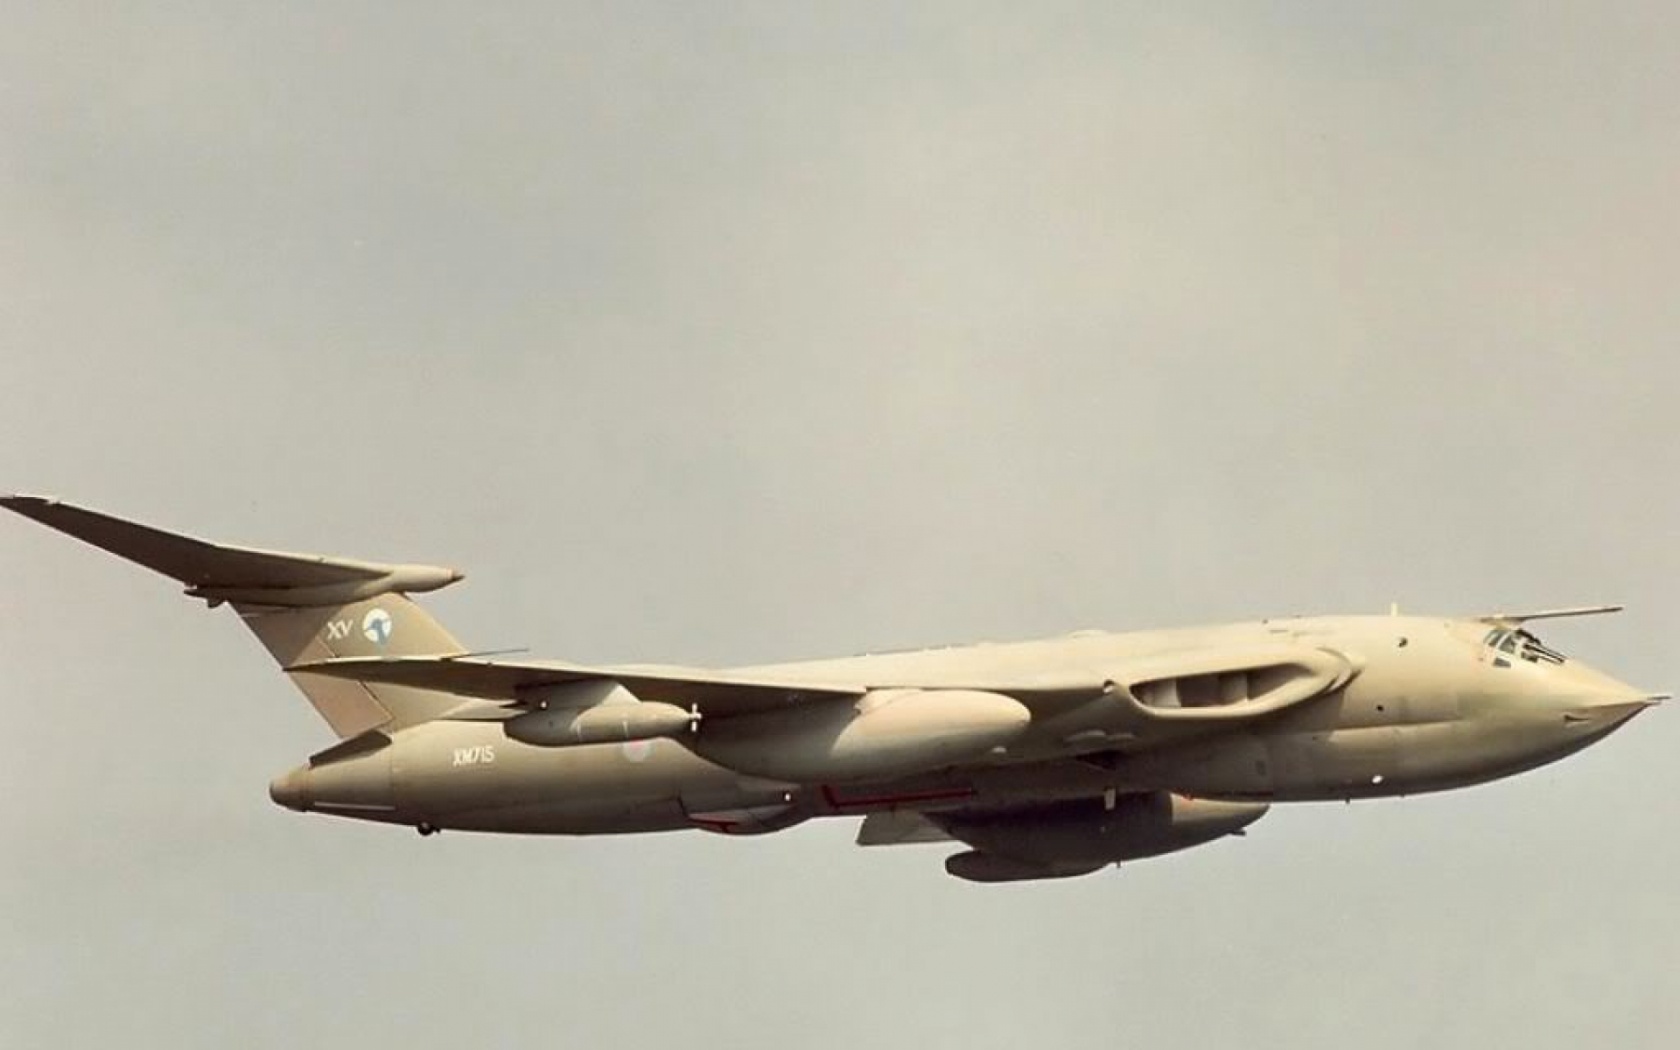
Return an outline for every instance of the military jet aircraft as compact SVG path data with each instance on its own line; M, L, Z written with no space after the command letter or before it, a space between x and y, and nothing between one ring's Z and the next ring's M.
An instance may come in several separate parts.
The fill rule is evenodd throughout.
M1063 878L1240 834L1275 802L1371 798L1450 789L1500 778L1555 761L1603 738L1663 697L1627 686L1543 644L1527 627L1537 620L1617 611L1609 606L1466 617L1350 616L1282 619L1190 629L1071 636L725 670L512 660L467 651L409 596L461 581L456 569L229 547L177 535L38 496L5 496L0 505L186 584L188 596L233 608L340 739L270 785L272 800L289 809L417 828L424 835L443 830L577 835L695 829L736 836L773 832L815 817L864 816L857 841L868 846L947 840L964 847L944 861L949 874L981 883Z

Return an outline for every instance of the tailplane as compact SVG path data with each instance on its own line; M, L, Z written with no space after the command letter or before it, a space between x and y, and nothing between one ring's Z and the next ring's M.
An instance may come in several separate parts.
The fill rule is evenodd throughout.
M185 584L187 593L214 607L228 602L282 667L339 657L443 655L462 652L460 644L406 593L436 590L463 578L457 570L426 565L377 563L351 559L226 546L160 530L43 497L4 496L0 505ZM394 731L439 717L463 702L451 694L399 685L367 684L301 672L288 675L341 739L375 728Z

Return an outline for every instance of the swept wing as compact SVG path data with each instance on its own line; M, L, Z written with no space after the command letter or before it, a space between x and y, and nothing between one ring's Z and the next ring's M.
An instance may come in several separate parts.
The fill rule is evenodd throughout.
M1274 715L1345 685L1359 669L1341 654L1308 646L1262 646L1218 651L1193 651L1122 662L1110 667L1022 681L808 681L695 668L635 666L597 667L553 661L502 661L470 656L353 657L294 664L287 670L360 681L443 691L500 704L468 708L459 717L510 717L528 709L546 707L562 691L582 683L613 681L641 700L699 709L709 718L767 713L824 701L857 701L884 691L981 692L1010 697L1034 711L1034 720L1072 750L1089 750L1133 740L1143 742L1196 735Z

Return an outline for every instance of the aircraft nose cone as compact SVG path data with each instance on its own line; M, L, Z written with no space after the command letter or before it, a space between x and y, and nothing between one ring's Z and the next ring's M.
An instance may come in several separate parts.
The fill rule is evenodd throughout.
M1622 698L1584 705L1565 711L1563 717L1565 724L1595 734L1606 734L1624 724L1643 711L1660 703L1662 698L1651 696Z
M273 779L269 786L269 793L272 801L285 808L297 811L305 811L310 803L309 790L309 767L300 767Z

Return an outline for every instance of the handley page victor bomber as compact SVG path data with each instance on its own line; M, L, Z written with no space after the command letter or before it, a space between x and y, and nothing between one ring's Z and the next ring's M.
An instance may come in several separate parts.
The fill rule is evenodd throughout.
M409 596L460 581L456 570L213 545L36 496L0 497L7 508L184 583L188 595L233 608L340 738L270 785L274 802L291 809L436 830L579 835L697 828L727 835L772 832L821 816L862 816L861 845L958 842L945 868L963 879L991 882L1067 877L1240 834L1275 802L1394 796L1477 784L1550 763L1603 738L1660 698L1625 685L1544 645L1528 628L1536 620L1614 611L1612 606L1454 618L1399 616L1327 617L958 647L729 670L499 660L467 652Z

